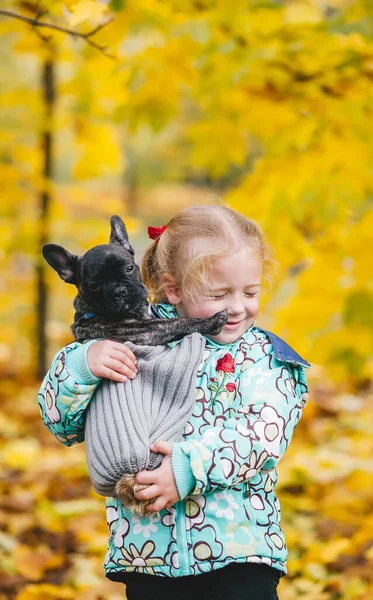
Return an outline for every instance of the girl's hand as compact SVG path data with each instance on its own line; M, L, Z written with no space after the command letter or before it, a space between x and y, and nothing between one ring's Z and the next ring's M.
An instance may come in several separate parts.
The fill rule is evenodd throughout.
M172 468L171 456L172 452L172 443L165 441L159 441L149 447L152 452L159 452L165 455L160 466L156 469L152 471L141 471L136 476L136 483L143 484L150 486L145 489L138 492L135 497L141 500L147 500L155 497L154 502L146 507L148 511L157 512L176 503L180 500L178 493Z
M132 379L135 377L138 371L136 364L137 362L136 357L132 351L124 344L108 340L102 340L92 344L88 349L87 358L88 367L93 374L97 377L107 378L119 382L124 382L127 378Z

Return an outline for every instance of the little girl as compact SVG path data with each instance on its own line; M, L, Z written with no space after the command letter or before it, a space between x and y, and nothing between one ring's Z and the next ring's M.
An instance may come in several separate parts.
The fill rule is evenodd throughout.
M276 590L280 578L286 571L287 550L280 524L280 507L275 491L277 477L276 466L289 444L307 398L305 369L310 365L277 336L256 326L263 270L270 261L270 252L262 232L256 224L239 213L225 206L199 206L183 210L152 235L154 240L143 258L142 275L160 317L167 318L180 316L206 317L227 308L228 321L219 335L207 338L204 360L198 373L195 409L184 431L184 441L172 444L160 439L151 449L165 454L161 465L157 470L140 472L136 478L138 483L149 485L137 494L140 499L156 498L150 506L153 516L142 518L131 514L114 498L107 498L107 516L110 535L105 564L106 576L111 580L125 583L128 600L203 598L207 600L239 599L270 600L278 598ZM40 390L39 400L45 425L63 444L70 445L84 440L84 413L103 376L121 382L136 376L136 358L124 344L94 340L84 344L73 342L57 354Z

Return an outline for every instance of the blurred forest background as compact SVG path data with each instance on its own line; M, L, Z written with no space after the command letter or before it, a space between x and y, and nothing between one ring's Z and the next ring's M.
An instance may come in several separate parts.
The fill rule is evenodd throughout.
M312 363L310 401L286 458L280 464L279 494L289 550L288 575L280 584L280 600L371 600L373 596L373 482L372 391L373 302L372 252L373 230L373 6L371 0L24 0L2 0L0 7L0 262L1 266L0 389L0 600L66 599L115 600L124 597L123 586L105 581L102 566L107 536L103 499L91 491L83 447L64 448L43 428L37 406L37 389L53 354L71 339L73 286L66 286L42 260L40 247L48 239L79 253L108 240L110 215L118 213L126 220L139 260L147 242L147 224L160 225L185 205L223 201L259 222L276 251L279 267L270 290L265 293L260 323L282 336Z

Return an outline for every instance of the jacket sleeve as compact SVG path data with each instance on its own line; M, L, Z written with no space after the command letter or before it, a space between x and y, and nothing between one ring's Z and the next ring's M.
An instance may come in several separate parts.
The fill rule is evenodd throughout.
M84 441L84 433L85 411L101 379L94 376L89 369L87 362L87 353L89 346L96 341L91 339L88 343L81 344L73 342L65 347L56 354L39 390L38 401L44 423L51 433L62 443L68 446Z
M190 493L194 495L208 492L215 488L227 488L249 480L260 471L271 469L276 466L289 445L295 428L298 423L307 400L307 386L304 368L279 361L272 355L269 362L263 359L241 374L238 383L238 391L241 396L241 404L233 416L226 419L222 425L206 428L200 440L193 439L173 444L172 459L173 470L180 498L183 498Z

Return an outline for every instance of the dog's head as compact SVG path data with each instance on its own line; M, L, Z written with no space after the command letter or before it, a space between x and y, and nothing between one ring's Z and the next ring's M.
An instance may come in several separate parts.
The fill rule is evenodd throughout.
M82 256L73 255L61 246L54 244L47 244L43 246L42 251L44 258L66 283L75 284L83 301L94 313L112 317L123 316L147 300L147 291L142 282L139 269L134 260L134 251L129 242L125 224L119 216L113 215L110 220L111 232L109 243L96 246L89 250Z

